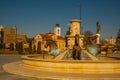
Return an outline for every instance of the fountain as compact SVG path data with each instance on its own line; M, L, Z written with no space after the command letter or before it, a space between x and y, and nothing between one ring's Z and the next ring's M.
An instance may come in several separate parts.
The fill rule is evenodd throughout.
M49 54L53 56L54 57L46 58L41 58L37 56L39 55L28 55L22 56L21 60L20 62L16 62L7 64L6 63L3 67L5 71L15 74L40 78L58 79L70 79L72 73L72 79L77 77L73 76L76 75L84 74L86 75L93 74L92 77L95 74L101 75L102 74L120 74L120 61L118 60L108 60L110 61L104 60L100 60L95 56L98 52L99 49L94 45L90 45L86 46L87 48L88 49L83 49L79 47L78 40L79 35L76 35L75 38L75 44L73 48L73 50L67 49L62 52L59 51L57 47L57 46L54 41L50 40L48 40L45 47L48 47L46 46L50 45L51 49L49 53ZM91 41L93 38L94 37L96 40L97 36L97 34L96 36L92 36L90 39ZM49 74L54 74L54 76L52 75ZM34 74L31 73L33 72ZM41 74L42 73L44 74ZM64 76L66 77L63 77Z

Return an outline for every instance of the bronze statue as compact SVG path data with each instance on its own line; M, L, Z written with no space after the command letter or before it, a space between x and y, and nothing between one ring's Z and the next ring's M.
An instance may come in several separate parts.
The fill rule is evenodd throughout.
M100 26L99 22L96 22L96 33L100 33Z
M73 59L78 60L82 59L81 58L81 49L79 45L79 34L76 34L75 37L75 45L73 47Z

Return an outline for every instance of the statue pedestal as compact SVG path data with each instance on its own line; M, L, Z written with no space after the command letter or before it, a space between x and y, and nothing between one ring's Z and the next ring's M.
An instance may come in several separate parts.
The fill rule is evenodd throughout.
M97 37L96 42L96 44L100 44L100 35L101 37L100 33L96 33Z

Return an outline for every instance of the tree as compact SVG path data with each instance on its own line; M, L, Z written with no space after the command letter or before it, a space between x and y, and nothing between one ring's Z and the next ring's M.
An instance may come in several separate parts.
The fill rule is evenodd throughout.
M40 54L41 52L41 42L39 40L37 47L37 53Z
M31 54L33 50L32 45L32 41L33 43L34 38L27 38L27 43L29 43L28 53L29 52Z
M117 49L120 50L120 28L117 33L116 44Z
M88 30L89 31L86 31L83 33L84 37L84 44L87 45L91 43L90 41L90 37L94 34L92 32Z
M14 44L12 43L10 43L10 50L13 51L14 49Z
M109 43L105 40L101 40L101 45L104 45Z
M23 43L21 42L20 41L19 46L18 53L22 54L23 52Z
M4 49L5 47L3 42L4 40L4 33L3 29L1 29L0 34L0 39L1 37L0 42L0 49Z
M29 52L31 55L32 51L32 41L30 41L29 44Z
M16 51L20 50L19 49L19 43L17 41L15 47L16 47Z

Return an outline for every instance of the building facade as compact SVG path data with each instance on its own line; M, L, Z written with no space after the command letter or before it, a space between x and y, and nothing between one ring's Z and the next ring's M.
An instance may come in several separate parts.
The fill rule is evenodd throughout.
M14 49L17 42L26 42L26 33L18 34L17 33L17 27L15 26L11 28L8 28L1 26L2 30L1 28L1 35L0 33L1 36L0 41L2 41L1 44L4 44L5 49L6 48L10 48L10 45L11 43L14 44Z
M108 42L106 43L110 44L115 45L116 41L116 39L112 37L108 37L104 39Z
M49 46L46 48L45 47L47 39L48 40L52 40L56 43L58 48L60 49L58 50L64 50L65 48L65 41L63 37L62 36L58 36L55 34L51 32L44 34L37 34L34 38L32 48L33 46L33 50L35 48L37 52L38 41L39 42L41 43L40 47L41 45L41 50L44 51L46 49L46 51L49 51L50 50L50 46Z

